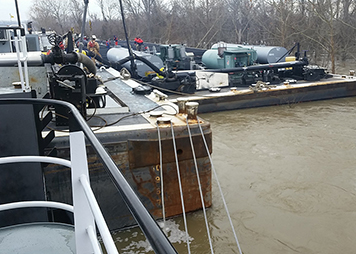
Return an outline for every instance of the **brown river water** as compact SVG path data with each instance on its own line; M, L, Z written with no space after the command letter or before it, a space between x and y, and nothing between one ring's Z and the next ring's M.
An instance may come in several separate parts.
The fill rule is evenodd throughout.
M323 101L204 114L199 115L210 122L213 133L213 162L228 206L241 248L244 254L281 254L292 253L315 254L339 253L346 254L356 253L356 148L356 97ZM213 206L207 210L207 214L214 253L238 253L238 249L231 230L215 180L213 180ZM191 253L211 253L202 210L186 215L190 240ZM113 234L121 253L153 253L138 228ZM184 226L182 216L168 221L166 226L179 254L188 252L184 237Z

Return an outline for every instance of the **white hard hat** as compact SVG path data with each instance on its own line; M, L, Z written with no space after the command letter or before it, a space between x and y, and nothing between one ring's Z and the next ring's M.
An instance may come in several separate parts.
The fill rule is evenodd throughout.
M92 39L96 39L96 36L94 35L92 35Z

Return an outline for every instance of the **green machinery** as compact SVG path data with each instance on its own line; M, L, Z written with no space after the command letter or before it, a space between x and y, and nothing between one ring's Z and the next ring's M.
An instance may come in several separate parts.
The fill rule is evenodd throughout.
M206 68L211 69L231 69L239 67L245 67L249 66L254 65L257 59L257 54L256 50L239 46L230 47L222 42L218 47L210 49L205 52L202 57L202 61ZM229 85L239 85L248 83L254 79L253 74L247 73L235 73L229 75Z
M233 47L226 47L222 46L217 48L207 50L202 57L202 61L207 68L212 69L223 69L249 66L254 64L257 58L257 54L256 50L239 46Z
M157 53L157 54L167 66L170 70L187 70L191 69L191 57L186 53L185 46L181 44L172 44L168 45L161 45L160 48L160 53Z

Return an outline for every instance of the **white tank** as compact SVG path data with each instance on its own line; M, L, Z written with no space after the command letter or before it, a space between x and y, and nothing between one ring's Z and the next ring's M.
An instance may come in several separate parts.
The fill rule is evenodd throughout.
M129 56L128 49L126 48L119 47L115 47L108 50L107 55L108 60L112 62L117 62ZM152 63L154 65L160 69L164 66L162 60L157 56L147 53L139 51L133 51L135 54L146 59ZM136 59L135 58L135 63L137 67L137 72L139 76L144 77L146 73L153 71L150 67L141 61ZM131 64L129 60L128 62L124 63L123 66L129 70L131 70L130 67Z
M289 52L283 47L276 46L252 45L232 44L227 43L226 45L227 49L230 49L239 46L256 50L257 54L257 58L256 62L263 64L275 63L279 60L279 62L285 62L285 58L289 55L285 53ZM215 43L211 48L214 49L218 48L219 43ZM281 60L278 59L282 58Z

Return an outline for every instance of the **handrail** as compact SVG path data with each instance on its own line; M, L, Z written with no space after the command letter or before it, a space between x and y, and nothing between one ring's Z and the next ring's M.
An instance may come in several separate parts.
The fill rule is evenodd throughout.
M110 253L108 249L110 249L112 253L113 251L117 249L113 241L110 233L106 225L106 223L102 214L99 207L86 176L84 174L80 176L80 181L84 190L85 194L90 202L89 203L99 230L102 237L102 239L107 250Z
M23 162L36 162L49 163L58 164L71 168L71 162L68 160L63 159L59 158L52 157L38 156L9 156L7 157L0 157L0 164L18 163Z
M36 207L40 207L53 208L62 209L70 212L74 212L74 210L73 206L66 204L58 202L50 201L22 201L18 202L14 202L0 205L0 211L4 211L14 209L25 208Z
M52 105L54 104L62 106L68 109L68 113L74 117L70 119L70 124L77 124L84 133L86 137L102 161L105 168L113 180L114 185L115 185L129 209L135 219L156 253L168 254L171 253L177 253L176 251L166 236L151 215L144 206L118 168L115 163L87 124L75 106L67 102L57 100L43 99L19 98L14 99L8 98L0 98L0 104L29 104ZM71 132L74 126L70 126Z

